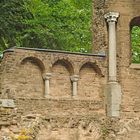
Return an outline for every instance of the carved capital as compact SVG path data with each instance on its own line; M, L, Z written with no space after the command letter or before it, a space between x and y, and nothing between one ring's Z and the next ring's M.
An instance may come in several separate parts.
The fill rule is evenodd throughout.
M117 22L118 16L119 18L119 13L117 12L110 12L106 14L105 13L104 18L105 18L107 22Z
M77 82L79 80L79 76L78 75L74 75L70 77L72 82Z
M45 80L49 80L51 78L52 74L50 73L44 73L43 76L44 81Z

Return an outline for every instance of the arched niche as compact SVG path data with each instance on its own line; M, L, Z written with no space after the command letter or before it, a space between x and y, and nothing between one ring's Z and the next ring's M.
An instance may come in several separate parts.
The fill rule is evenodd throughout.
M27 61L33 63L38 66L41 72L43 73L45 71L45 67L43 63L39 58L33 57L27 57L25 58L21 61L21 63L22 65L26 63Z
M91 62L87 62L83 64L80 69L79 74L80 77L78 83L78 96L81 98L88 98L98 100L100 100L100 96L99 96L101 92L101 86L100 82L101 78L101 72L99 68L95 63Z
M74 70L72 65L69 61L65 60L57 60L52 66L52 77L50 83L50 89L51 87L50 91L51 96L55 98L56 97L71 97L72 87L71 83L70 76L73 75Z
M130 38L131 42L131 62L134 63L140 63L140 16L136 17L135 17L131 20L130 25L130 34L131 40Z
M20 97L33 98L42 98L44 93L44 82L42 76L43 71L44 73L45 68L43 63L40 59L33 57L27 57L22 60L18 71L18 75L16 85L16 97Z

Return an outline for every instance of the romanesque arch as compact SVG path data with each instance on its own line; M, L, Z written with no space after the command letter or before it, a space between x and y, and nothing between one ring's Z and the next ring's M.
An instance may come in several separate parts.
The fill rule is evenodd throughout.
M92 66L97 74L100 76L103 76L103 74L100 67L96 61L94 62L95 61L90 61L86 60L82 62L79 67L79 73L80 71L81 70L83 66L87 65L87 64Z
M135 17L131 20L130 25L130 32L131 40L130 38L131 42L130 40L131 44L131 62L134 63L139 63L140 59L140 56L139 43L138 41L140 36L139 34L140 26L140 16L136 16L138 17Z
M44 91L44 82L42 76L43 72L45 71L45 67L42 61L39 59L35 57L27 57L23 58L20 64L18 72L18 76L19 78L17 79L16 86L17 86L16 91L17 95L18 93L17 97L21 97L34 98L39 98L43 97Z
M41 71L44 72L45 70L45 66L41 60L39 58L30 56L31 57L26 57L22 59L21 64L23 64L27 62L28 61L32 62L33 63L38 66Z
M135 17L131 20L130 25L130 29L132 29L134 25L135 26L140 26L140 16L136 16L138 17Z
M71 95L72 90L71 92L72 85L71 84L70 76L73 75L74 71L72 64L69 61L62 59L60 60L55 61L55 62L52 66L52 76L50 84L51 90L50 89L51 93L50 92L51 96L56 97L70 97Z
M55 64L59 63L63 63L64 66L66 66L68 71L69 71L70 75L73 75L75 71L74 69L74 65L72 61L70 59L66 58L67 59L63 58L59 58L55 59L52 63L52 68Z
M93 99L98 100L100 99L99 94L101 89L100 80L101 75L100 77L101 70L100 72L100 70L96 64L92 62L88 62L84 63L80 68L79 76L80 74L80 76L78 84L78 93L79 97L83 98L87 97L85 98L89 98Z

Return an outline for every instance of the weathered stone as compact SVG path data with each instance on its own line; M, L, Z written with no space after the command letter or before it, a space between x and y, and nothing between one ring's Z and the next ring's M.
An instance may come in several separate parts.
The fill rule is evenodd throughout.
M0 126L9 126L10 124L10 122L6 121L0 121Z
M0 99L0 107L13 108L15 107L14 100L10 99Z
M110 82L106 87L105 95L106 97L107 115L111 117L118 117L120 116L121 98L122 94L121 90L121 86L116 82Z

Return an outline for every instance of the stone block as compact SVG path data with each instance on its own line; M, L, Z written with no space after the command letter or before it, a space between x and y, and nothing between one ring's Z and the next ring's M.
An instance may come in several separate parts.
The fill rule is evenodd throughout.
M14 108L15 106L14 100L10 99L0 99L0 107L10 108Z
M118 117L120 116L120 112L121 98L122 94L121 90L121 86L116 82L111 82L107 84L106 87L105 91L106 101L107 112L107 116L112 117Z

